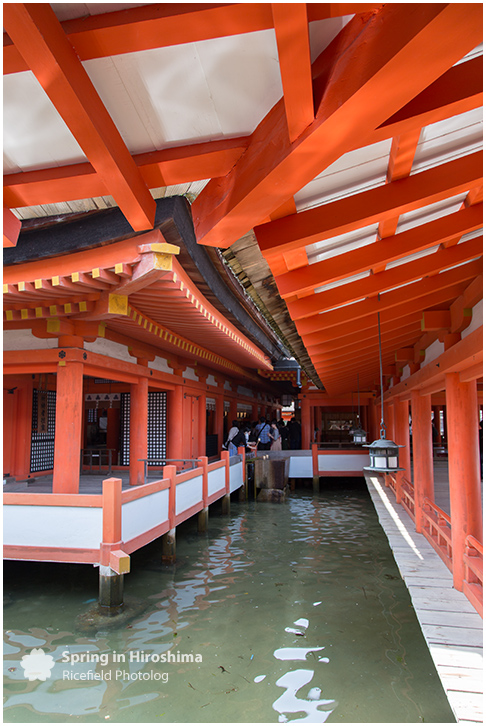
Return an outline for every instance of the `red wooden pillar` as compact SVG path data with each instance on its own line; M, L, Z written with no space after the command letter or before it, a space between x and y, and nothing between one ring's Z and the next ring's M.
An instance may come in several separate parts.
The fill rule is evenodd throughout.
M216 403L215 416L215 428L214 433L217 433L218 437L218 451L221 451L222 446L223 442L223 432L224 410L224 398L222 394L217 394L215 398Z
M201 393L198 398L198 422L199 426L198 437L198 457L206 455L206 438L207 428L206 397L205 393Z
M369 418L368 416L369 425L368 440L371 442L380 439L380 428L379 421L380 413L378 405L376 403L375 399L369 399L368 410Z
M394 441L396 436L395 431L395 420L393 402L386 402L384 405L384 415L386 431L386 438L390 440Z
M401 482L403 477L411 482L410 446L409 425L409 405L408 401L404 401L394 400L394 419L395 443L403 448L399 449L399 465L405 470L402 472L397 472L397 487L396 498L397 502L401 502Z
M258 405L257 403L253 403L252 406L252 421L257 421L259 420Z
M228 416L228 431L231 429L233 420L237 420L237 398L231 396L230 401L230 406Z
M12 433L13 450L10 454L10 458L13 463L12 471L10 473L18 479L24 479L28 477L30 473L30 466L32 433L33 379L29 377L13 394L4 394L4 400L13 400L15 408L15 416L13 420L15 429ZM10 421L4 420L4 435L6 430L10 429ZM7 451L4 449L4 457L8 456Z
M311 449L312 434L311 411L310 400L304 395L301 401L301 420L302 440L301 449Z
M434 502L433 446L432 446L431 407L431 395L421 396L418 391L412 391L412 419L413 453L414 499L416 532L422 532L422 512L426 496Z
M461 382L458 373L446 374L446 393L448 440L449 482L451 515L453 568L453 580L455 588L461 590L464 577L464 564L463 559L466 535L472 535L482 542L482 513L480 487L477 393L476 382Z
M130 464L129 469L130 486L144 484L144 462L139 460L147 458L148 449L147 440L148 418L148 379L142 376L137 384L131 384L130 391Z
M57 376L56 417L56 427L53 479L53 493L79 493L80 456L82 429L83 391L83 363L71 360L64 365L58 365Z
M172 460L183 459L183 385L176 385L174 390L168 391L167 420L167 458Z

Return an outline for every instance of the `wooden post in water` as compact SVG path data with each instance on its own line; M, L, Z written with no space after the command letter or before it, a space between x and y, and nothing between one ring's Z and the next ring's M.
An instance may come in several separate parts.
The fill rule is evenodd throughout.
M163 469L163 478L170 480L169 491L168 511L169 525L169 530L162 537L162 562L166 564L171 564L175 562L176 556L176 535L175 516L176 494L176 466L172 465L166 465Z
M312 459L313 481L313 492L318 493L320 489L319 474L318 451L318 443L312 443Z
M121 479L111 478L103 481L102 496L102 542L100 550L99 583L99 605L101 609L113 613L122 609L124 603L123 598L123 592L124 574L130 571L130 557L121 550L121 503L122 483Z
M200 460L203 472L203 485L202 490L203 508L198 515L198 533L203 533L207 532L208 526L208 456L203 456L198 458Z

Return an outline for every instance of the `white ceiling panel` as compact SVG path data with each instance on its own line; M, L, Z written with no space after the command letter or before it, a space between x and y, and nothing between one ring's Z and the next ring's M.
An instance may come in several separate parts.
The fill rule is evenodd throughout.
M310 245L306 247L307 256L310 264L314 264L321 261L367 245L375 242L378 230L378 224L374 224L369 226Z
M394 261L387 263L385 270L387 270L395 268L407 263L417 260L435 253L439 249L439 245L434 246L418 252L411 255L406 256Z
M482 119L482 109L475 109L466 113L452 117L428 126L422 129L420 140L415 155L411 175L421 171L482 149L483 124Z
M282 95L282 90L274 31L263 31L253 33L122 55L105 59L95 59L83 64L131 152L140 153L176 144L206 141L225 137L249 135Z
M50 3L53 9L60 22L67 20L106 13L154 4L155 3L111 3Z
M364 147L345 154L294 195L297 211L300 211L337 200L375 187L385 183L391 144L391 139Z
M31 71L3 76L3 112L4 122L3 131L4 173L12 173L20 170L25 171L58 166L66 164L82 162L86 160L82 150Z
M452 197L433 204L425 206L401 215L397 227L397 233L402 232L453 213L459 210L468 194L464 193L463 194Z

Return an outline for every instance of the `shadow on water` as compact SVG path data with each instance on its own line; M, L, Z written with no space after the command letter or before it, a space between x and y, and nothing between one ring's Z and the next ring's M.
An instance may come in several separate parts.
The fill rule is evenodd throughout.
M89 632L81 630L78 616L97 602L98 570L90 566L6 562L4 571L5 595L5 722L167 722L171 723L284 722L338 723L454 722L408 596L369 497L364 480L324 480L316 497L308 487L295 490L284 504L232 501L231 517L222 517L218 503L211 508L208 533L198 536L194 519L177 527L177 562L169 567L160 562L161 542L155 541L132 556L131 573L125 579L126 597L142 602L141 610L111 628L103 624ZM38 677L29 680L35 663Z

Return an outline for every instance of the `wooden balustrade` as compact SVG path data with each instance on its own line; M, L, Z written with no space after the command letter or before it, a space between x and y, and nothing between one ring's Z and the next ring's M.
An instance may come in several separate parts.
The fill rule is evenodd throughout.
M483 547L481 543L471 535L467 535L465 543L464 561L465 567L465 575L462 590L482 617L483 605Z

